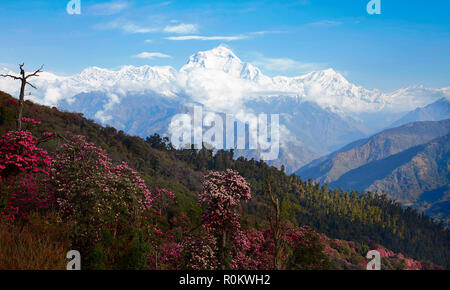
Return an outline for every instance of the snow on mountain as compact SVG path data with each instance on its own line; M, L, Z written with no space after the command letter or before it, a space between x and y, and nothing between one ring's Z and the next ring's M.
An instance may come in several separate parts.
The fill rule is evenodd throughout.
M370 91L350 83L343 76L332 69L312 72L302 76L292 78L282 77L277 77L273 78L274 85L279 88L284 88L285 91L295 92L300 95L306 100L315 102L322 107L330 109L334 111L350 112L373 111L377 111L383 109L384 103L382 99L382 94L376 90Z
M426 88L421 85L417 85L403 88L388 94L384 97L393 104L400 104L404 105L403 111L408 111L413 110L416 108L425 106L434 102L442 98L446 98L450 100L450 87L438 89L434 88Z
M45 72L30 80L37 88L37 90L30 88L29 89L27 98L40 103L48 105L58 105L63 99L70 102L74 101L73 97L81 93L95 92L96 91L124 95L131 93L150 91L156 91L160 94L170 97L176 95L179 91L177 83L177 71L173 68L168 66L160 67L143 66L139 67L129 66L124 66L117 70L111 70L94 67L87 68L80 73L72 76L61 77L51 73ZM8 78L0 78L0 88L5 91L13 95L18 95L19 87L16 80ZM0 74L11 74L15 75L15 73L5 69L1 69Z
M387 94L374 90L369 90L351 83L333 69L311 72L302 76L292 77L279 76L273 77L266 76L255 66L240 59L227 47L220 46L211 50L198 52L190 57L188 62L179 71L169 66L124 66L114 70L92 67L87 68L78 74L70 76L60 76L45 71L31 81L38 89L28 88L27 98L36 102L84 113L88 117L123 130L131 134L147 136L153 132L166 133L168 123L173 115L184 110L187 104L194 103L203 105L207 111L231 113L238 119L243 118L250 113L265 113L280 114L281 146L280 161L276 165L284 163L291 173L315 157L327 153L336 148L381 129L415 108L425 106L443 97L450 98L450 88L438 89L431 89L420 86L406 88ZM0 89L17 97L19 85L15 80L8 78L0 78ZM15 74L7 69L0 69L0 74Z
M431 103L443 97L450 98L450 88L438 89L431 89L420 86L410 87L386 94L376 90L369 90L349 82L339 73L331 69L313 72L297 77L267 77L254 65L242 61L228 48L220 46L211 50L198 52L190 57L188 63L178 71L170 66L151 67L146 65L140 67L124 66L117 70L111 70L94 67L87 68L77 75L63 77L45 71L40 77L32 80L39 90L30 90L30 99L49 105L56 105L63 99L71 101L76 94L98 91L115 94L120 97L132 93L151 91L170 97L183 94L209 107L227 111L233 111L240 107L245 100L268 97L291 96L316 103L323 108L349 116L365 112L372 113L382 111L406 112ZM0 88L14 95L18 94L18 86L15 80L0 78ZM2 73L13 73L3 68Z
M232 77L239 78L256 82L261 82L262 80L269 81L268 77L264 76L260 70L251 64L242 62L231 50L223 46L218 47L208 51L201 51L191 56L188 63L181 68L180 72L188 73L200 69L223 72Z

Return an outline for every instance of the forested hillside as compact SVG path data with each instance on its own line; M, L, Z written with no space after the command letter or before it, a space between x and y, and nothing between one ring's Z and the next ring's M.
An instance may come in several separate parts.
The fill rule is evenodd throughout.
M292 227L309 226L331 238L343 239L356 242L358 250L363 252L380 244L389 249L413 258L448 267L450 262L449 249L449 231L444 229L442 224L436 224L426 215L420 214L411 209L405 209L385 196L374 195L369 193L361 194L354 191L332 190L326 185L322 185L311 180L306 181L296 176L287 176L284 172L259 161L240 158L234 160L232 151L219 151L215 154L209 150L173 150L168 141L156 135L150 136L145 140L141 138L129 136L111 127L103 127L85 118L80 114L62 112L54 108L37 105L27 101L25 105L24 116L39 121L40 125L28 128L36 136L45 136L49 131L59 138L50 138L38 145L53 153L73 135L84 135L88 141L104 149L114 163L126 162L139 173L151 191L156 192L163 188L176 195L176 203L164 206L162 217L158 219L163 229L176 231L180 229L174 220L185 217L186 223L194 230L202 224L202 208L197 200L205 181L205 172L209 170L222 171L229 169L235 170L249 183L252 198L242 205L243 209L241 219L242 228L248 230L262 230L268 227L271 214L270 198L267 189L267 181L271 184L272 190L279 199L282 219ZM10 96L0 92L0 137L14 128L17 101ZM355 252L355 246L349 252Z
M386 130L367 138L356 141L324 157L318 159L305 166L295 173L300 176L305 176L321 182L331 182L335 181L344 174L351 170L355 169L370 162L383 159L416 146L424 144L434 139L445 135L450 132L450 119L445 120L410 123L399 127Z
M449 222L450 217L450 211L448 199L450 195L449 181L449 170L448 165L450 161L450 134L435 139L425 144L414 147L381 160L372 162L346 173L329 185L337 187L340 186L346 189L351 188L361 191L370 190L376 192L384 192L389 193L391 198L394 198L403 204L418 207L433 216Z
M449 189L448 165L450 156L448 142L448 135L450 131L450 118L439 121L429 121L409 123L405 125L383 131L368 138L354 142L331 154L315 160L295 173L303 178L311 178L316 181L329 183L330 187L350 190L384 192L391 198L407 206L412 206L448 223L449 211L448 205Z

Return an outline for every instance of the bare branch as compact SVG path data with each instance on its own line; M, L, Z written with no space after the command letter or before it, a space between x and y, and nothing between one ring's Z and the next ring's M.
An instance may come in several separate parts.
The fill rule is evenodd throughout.
M35 86L28 82L25 83L27 84L32 87L32 88L37 89Z
M10 77L17 80L21 80L21 78L19 77L7 74L7 75L2 74L1 76L0 74L0 77Z
M19 63L20 73L20 77L11 75L0 75L0 77L9 77L21 81L21 86L19 98L19 103L17 115L17 130L20 131L22 130L22 121L24 102L25 93L25 89L26 85L28 85L35 89L37 88L32 84L27 81L27 79L31 77L38 76L38 75L41 71L42 73L43 65L37 70L33 73L26 76L26 74L24 68L24 63L20 64Z
M43 64L40 68L33 73L26 76L25 79L28 79L29 77L40 76L38 75L41 71L42 73L42 70L44 66Z
M22 79L25 79L25 72L23 68L24 64L24 63L20 64L19 63L20 71L21 76L22 74Z

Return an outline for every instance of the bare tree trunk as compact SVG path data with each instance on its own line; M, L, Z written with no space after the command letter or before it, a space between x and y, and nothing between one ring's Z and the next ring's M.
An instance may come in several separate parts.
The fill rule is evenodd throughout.
M274 243L274 255L273 259L274 267L277 271L281 269L281 256L282 252L281 245L281 234L280 213L279 202L278 198L275 197L271 190L270 182L266 180L266 183L268 188L268 192L271 199L272 204L274 208L275 214L275 218L271 220L271 224Z
M26 84L36 89L36 87L27 81L28 78L36 76L40 76L38 74L43 71L42 70L43 66L41 66L41 68L37 70L33 73L28 75L26 75L24 69L23 70L24 63L23 63L19 65L20 71L20 77L7 74L8 75L0 75L0 77L9 77L21 81L21 85L19 99L19 105L17 113L17 130L20 131L22 130L22 120L23 116L24 100Z
M22 130L22 122L23 114L24 100L26 81L22 81L20 93L19 100L19 107L17 117L17 130L20 131Z

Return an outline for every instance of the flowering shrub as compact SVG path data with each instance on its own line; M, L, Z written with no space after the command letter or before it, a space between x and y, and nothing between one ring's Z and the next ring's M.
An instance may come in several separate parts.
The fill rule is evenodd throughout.
M44 210L44 209L48 208L48 201L44 189L44 187L41 182L42 178L33 174L22 174L18 176L11 177L6 180L3 185L3 190L9 193L7 200L7 206L6 211L7 211L16 218L23 220L27 218L32 212Z
M100 240L102 231L106 229L112 231L114 236L127 231L132 227L145 210L149 209L152 197L150 192L143 181L134 170L124 163L114 166L105 152L101 149L86 141L84 136L72 136L68 142L61 146L53 161L48 182L52 185L51 201L57 209L61 218L72 225L72 239L77 246L90 246Z
M181 243L174 242L172 237L170 237L170 233L166 233L169 237L166 242L165 242L153 249L153 254L149 255L148 259L149 269L154 270L184 270L180 267L182 266L181 259L182 251L182 247ZM160 235L163 235L162 231ZM155 249L157 251L155 254Z
M212 171L206 176L206 180L203 185L203 189L199 196L199 204L207 207L202 217L202 221L207 227L212 229L217 228L222 228L231 230L239 228L240 209L239 206L241 201L248 201L251 197L250 189L244 178L235 171L229 169L224 172L218 172Z
M221 264L222 268L231 267L231 256L232 252L230 247L235 241L234 239L239 237L239 235L234 235L235 232L240 230L240 205L241 201L247 202L251 197L250 189L245 179L235 171L229 169L224 172L217 172L213 171L208 174L204 183L202 191L199 195L199 203L206 208L202 216L202 220L205 231L209 234L215 237L218 245L218 251L214 256L210 255L210 258L217 257L221 259Z
M37 120L30 118L22 117L22 121L25 123L38 126L39 125L41 125L41 122Z
M44 137L50 137L54 135L53 133L49 132L43 132L42 135Z
M42 172L48 175L48 169L51 163L51 159L47 153L47 152L37 147L37 138L33 136L31 132L23 131L10 131L4 136L0 138L0 177L5 178L21 173Z
M232 260L231 267L232 269L259 270L268 270L273 268L273 243L268 233L271 230L263 230L259 231L251 229L247 231L236 231L233 237L234 242L232 252Z
M217 239L207 230L203 229L202 234L197 237L190 235L186 236L183 242L184 264L185 269L196 270L214 270L219 266L219 262L217 254L219 250L217 243Z
M48 175L51 159L47 152L37 147L37 138L27 131L10 131L0 139L0 207L3 207L3 215L8 216L9 220L18 218L23 220L33 211L39 210L47 207L47 201L43 189L41 179L43 174Z
M325 251L325 236L317 233L317 232L308 226L303 226L293 230L288 233L287 238L288 242L293 250L293 254L290 258L290 263L289 267L292 269L315 270L320 270L329 269L330 265L329 258Z
M175 195L170 191L156 187L156 194L152 195L150 201L150 206L151 210L144 218L147 222L151 222L148 226L148 233L151 252L148 258L148 262L150 269L176 269L180 267L181 250L182 250L181 244L174 241L174 235L172 230L162 231L164 230L159 229L157 225L158 221L163 219L163 212L171 205L175 203Z
M82 136L72 136L58 151L52 160L44 150L37 147L38 141L29 131L10 131L0 139L0 268L21 269L43 269L64 268L65 256L68 247L82 250L83 268L116 269L225 269L266 270L275 268L274 256L275 248L273 229L242 229L240 222L241 210L240 205L251 198L250 188L244 178L232 170L208 173L197 200L204 210L199 227L193 229L186 215L171 207L175 200L175 193L156 187L156 194L150 193L143 179L125 163L115 165L103 150L90 143ZM289 225L280 237L284 246L280 256L283 261L281 268L298 269L365 269L367 246L353 242L330 239L307 226L295 228ZM397 254L380 246L376 246L382 257L382 269L432 269L436 267ZM24 122L30 125L39 125L40 121L24 118ZM43 132L41 141L54 136L49 132ZM30 254L34 257L30 262L23 263Z

